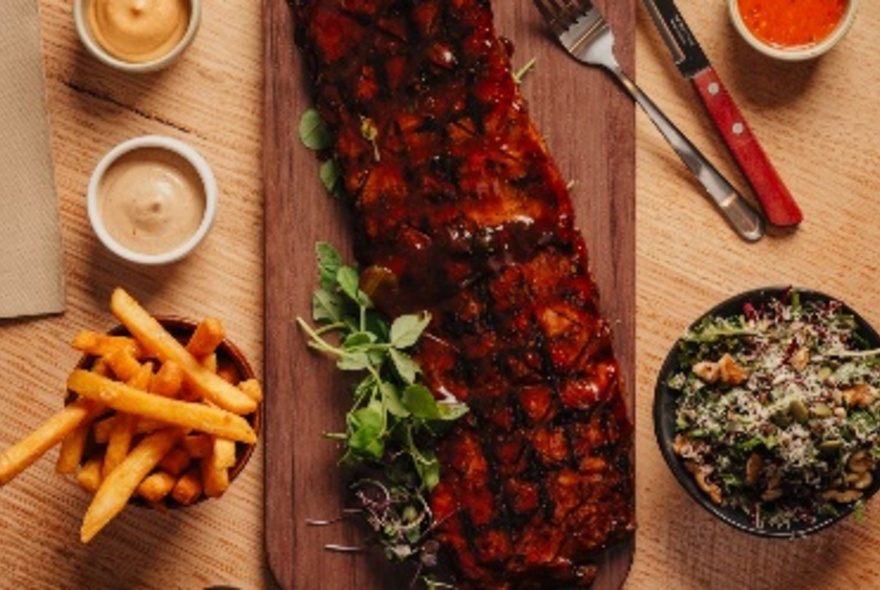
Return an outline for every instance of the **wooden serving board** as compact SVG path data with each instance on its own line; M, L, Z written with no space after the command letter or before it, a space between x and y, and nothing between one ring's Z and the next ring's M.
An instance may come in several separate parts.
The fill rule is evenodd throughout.
M339 451L321 433L342 428L349 397L331 362L309 353L295 324L296 316L310 317L310 295L316 284L315 241L332 241L345 252L350 248L347 213L340 203L328 197L318 178L318 161L298 140L297 126L300 115L310 104L301 58L293 43L291 13L286 0L263 0L265 39L264 175L265 179L265 533L269 567L285 590L407 588L413 573L408 568L390 567L376 550L360 554L342 554L324 550L324 544L360 545L363 537L353 522L315 528L307 519L332 519L342 514L345 481L337 465ZM634 404L635 310L635 248L634 107L603 72L577 64L550 38L532 2L495 1L495 29L515 43L514 67L519 67L534 57L538 63L521 84L532 113L564 175L574 181L572 194L579 223L590 250L592 271L599 285L603 314L613 322L617 352L622 362L631 408ZM634 1L608 2L606 14L617 34L617 53L625 69L633 71L635 12ZM612 550L602 564L597 589L619 588L628 572L635 543Z

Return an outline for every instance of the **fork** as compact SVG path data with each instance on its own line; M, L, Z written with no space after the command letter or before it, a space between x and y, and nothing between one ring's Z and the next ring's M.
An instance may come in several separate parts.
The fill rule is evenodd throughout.
M744 240L752 242L761 238L765 230L765 222L761 215L705 157L699 150L648 97L622 69L614 53L614 35L602 13L588 0L532 0L565 49L577 60L589 65L601 67L611 73L632 98L643 110L706 191L729 224Z

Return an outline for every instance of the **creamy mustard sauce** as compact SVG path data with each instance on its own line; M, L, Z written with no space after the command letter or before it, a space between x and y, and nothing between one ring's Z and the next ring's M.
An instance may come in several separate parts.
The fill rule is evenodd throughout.
M141 148L128 153L116 160L108 169L99 187L98 196L100 215L109 234L122 245L139 253L153 255L165 253L183 244L197 231L205 212L206 200L200 177L190 163L175 153L153 148Z
M133 62L146 62L156 60L169 52L181 41L188 27L190 15L190 0L91 0L88 7L87 14L89 27L97 43L113 56L124 61Z

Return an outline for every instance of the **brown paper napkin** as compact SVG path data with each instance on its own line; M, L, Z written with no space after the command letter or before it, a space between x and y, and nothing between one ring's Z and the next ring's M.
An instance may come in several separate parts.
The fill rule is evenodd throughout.
M42 62L37 0L0 0L0 318L61 312L64 308L63 256L59 222L58 201L55 192Z

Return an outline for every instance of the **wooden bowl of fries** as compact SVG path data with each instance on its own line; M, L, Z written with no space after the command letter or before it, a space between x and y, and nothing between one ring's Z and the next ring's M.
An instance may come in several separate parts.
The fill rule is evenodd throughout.
M227 458L218 460L216 467L227 472L218 474L201 463L212 456L212 435L197 431L189 434L165 456L156 469L138 486L137 495L129 499L131 504L162 509L175 509L191 505L222 494L245 467L256 445L234 440L234 456L227 450ZM108 347L108 354L85 353L76 365L77 369L100 372L121 381L136 380L139 367L149 367L152 374L147 388L158 389L163 395L191 402L198 401L198 393L188 386L173 364L162 363L138 348L138 344L124 325L118 325L103 335L85 331L79 333L74 342L75 348ZM210 370L235 386L255 383L256 374L240 349L227 338L219 320L208 318L199 322L175 316L156 316L156 321L181 344L197 351L194 355ZM101 478L111 469L107 464L107 452L114 431L120 428L120 422L136 418L136 424L123 424L122 428L131 429L132 441L159 430L164 425L160 420L143 418L136 415L111 411L93 422L77 471L77 480L85 490L94 493ZM260 412L256 411L244 416L256 433L260 431ZM67 404L77 399L77 393L68 392ZM131 346L132 355L114 349ZM192 345L196 332L201 343ZM118 373L128 377L121 380Z
M81 487L95 495L82 521L81 540L87 543L129 504L165 509L192 505L205 499L221 497L249 460L258 438L262 389L243 353L226 338L222 323L214 317L195 322L173 317L154 318L122 289L113 291L110 309L121 325L107 333L84 330L76 335L71 345L84 354L68 378L65 406L26 436L0 454L0 486L5 486L54 446L60 445L55 471L74 476Z

